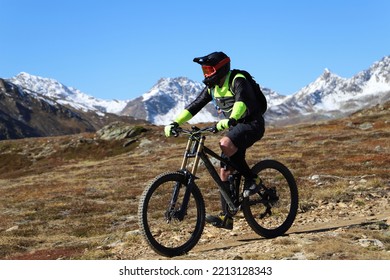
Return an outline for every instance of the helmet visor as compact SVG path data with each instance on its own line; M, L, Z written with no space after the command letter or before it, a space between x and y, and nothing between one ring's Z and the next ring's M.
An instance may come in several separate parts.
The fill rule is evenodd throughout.
M213 66L206 65L202 65L202 69L203 73L206 78L213 76L217 71L219 69L227 63L231 62L229 57L226 57L226 58L220 61L217 65Z
M215 74L216 72L216 68L214 66L202 65L202 70L205 77L207 78Z

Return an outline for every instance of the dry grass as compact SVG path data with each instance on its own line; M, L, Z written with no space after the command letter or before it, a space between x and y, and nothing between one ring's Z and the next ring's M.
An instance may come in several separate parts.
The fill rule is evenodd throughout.
M126 147L119 141L104 141L95 139L93 134L46 138L26 139L0 142L0 259L111 259L156 258L137 233L137 214L138 200L146 183L162 172L179 169L185 143L185 138L164 139L161 127L150 126L137 141ZM372 216L389 210L390 190L390 148L389 109L388 104L385 108L361 113L346 119L322 123L268 128L264 139L249 150L247 157L250 164L266 158L272 158L283 162L291 169L297 180L300 194L300 211L295 223L296 227L348 219L352 217ZM335 231L313 232L296 234L271 240L260 240L254 243L262 249L233 254L231 258L261 259L293 258L297 253L304 253L308 259L389 259L390 237L387 221L381 227L371 228L366 226L346 227ZM198 182L206 202L206 211L211 212L219 211L219 195L204 168L200 168ZM384 244L384 248L360 246L358 240L363 238L378 239ZM224 235L210 233L204 238L203 243L223 242ZM211 135L208 139L209 146L218 152L218 135ZM194 258L229 258L209 251L203 255L195 255ZM368 121L373 124L373 129L363 130L358 126ZM244 224L237 235L252 232Z

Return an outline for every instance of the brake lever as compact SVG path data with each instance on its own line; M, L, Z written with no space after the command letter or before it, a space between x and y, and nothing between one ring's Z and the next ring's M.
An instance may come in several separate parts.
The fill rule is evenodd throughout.
M215 134L219 132L217 128L216 129L216 125L212 127L210 127L210 131Z
M171 130L173 136L176 137L180 136L179 135L178 131L177 131L173 129L172 128L172 132Z

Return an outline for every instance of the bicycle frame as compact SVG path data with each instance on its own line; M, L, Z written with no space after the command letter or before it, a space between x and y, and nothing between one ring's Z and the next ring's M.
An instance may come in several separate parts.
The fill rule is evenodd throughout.
M203 162L207 170L216 183L222 197L226 202L223 211L230 216L234 216L241 210L249 226L258 234L266 238L272 238L283 235L292 225L296 216L298 208L298 189L294 177L288 168L280 162L271 159L258 161L251 169L253 173L262 178L258 191L254 194L244 197L241 184L244 179L234 164L227 158L223 158L205 146L205 137L203 132L213 132L213 126L201 129L194 127L190 131L177 127L171 130L174 136L184 133L189 136L180 170L169 172L165 172L155 178L141 195L140 202L138 209L140 229L148 244L159 254L170 257L183 255L193 248L199 241L207 221L205 200L196 182L199 163ZM211 158L219 160L236 171L228 177L229 181L229 186L220 179L218 167L212 164ZM169 205L165 204L169 201Z
M216 182L220 192L225 200L228 206L230 211L233 213L238 211L238 209L234 204L231 198L228 194L223 187L223 183L218 173L208 157L210 156L220 161L236 170L235 166L229 161L223 158L204 145L206 137L199 133L191 134L188 140L181 167L181 171L187 176L187 188L182 204L180 217L184 218L184 214L187 208L188 203L192 187L194 183L200 160L202 160L206 168L213 179ZM191 173L187 168L188 158L194 158L193 164Z

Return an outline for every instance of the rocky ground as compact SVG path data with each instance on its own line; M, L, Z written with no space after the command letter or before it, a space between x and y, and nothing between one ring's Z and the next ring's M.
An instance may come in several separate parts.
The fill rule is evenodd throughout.
M137 222L137 210L140 195L146 184L162 172L176 170L180 165L186 139L182 137L167 139L162 134L162 127L145 125L141 126L120 126L120 136L111 136L107 130L96 134L82 134L69 136L0 141L0 259L166 259L149 248L140 233ZM273 239L265 239L253 234L240 212L235 218L234 230L229 231L206 226L199 244L188 254L173 259L368 259L373 260L390 259L390 107L388 103L340 120L283 127L268 127L265 137L247 152L250 165L262 159L273 158L285 163L292 171L298 183L300 200L298 214L293 226L286 235ZM198 183L205 199L207 213L219 212L218 192L202 167ZM217 151L218 135L209 135L206 144Z

